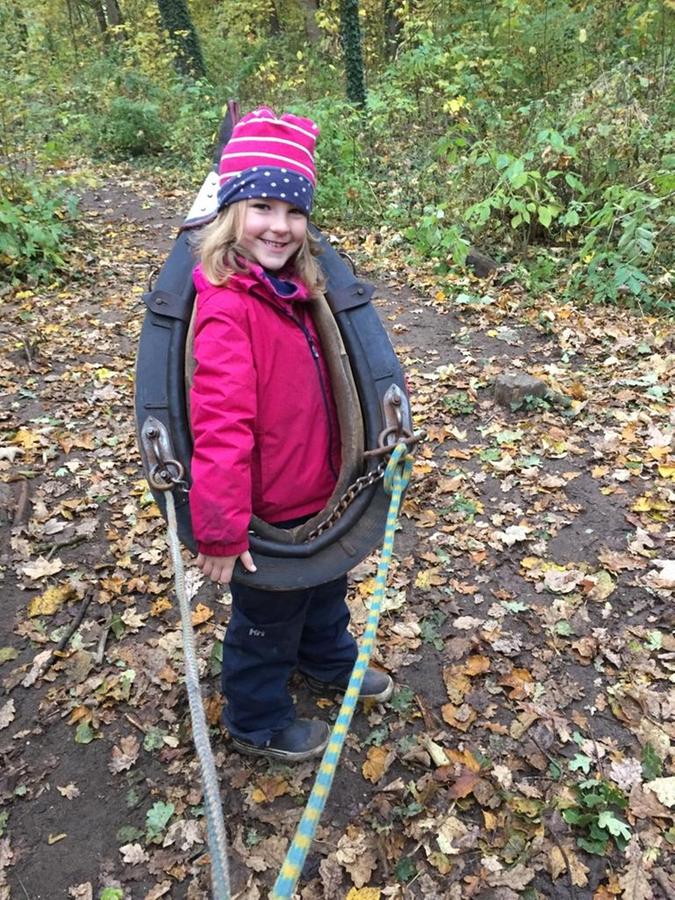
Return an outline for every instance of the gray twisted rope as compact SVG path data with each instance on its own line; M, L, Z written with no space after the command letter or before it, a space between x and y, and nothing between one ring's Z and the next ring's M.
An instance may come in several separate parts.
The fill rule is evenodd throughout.
M185 664L185 678L192 723L193 739L200 765L207 827L207 836L211 862L212 897L216 900L230 900L230 886L228 862L228 850L218 778L209 739L207 723L203 707L190 605L186 594L184 568L178 539L174 500L171 491L165 491L168 527L168 536L174 569L176 592L180 608Z

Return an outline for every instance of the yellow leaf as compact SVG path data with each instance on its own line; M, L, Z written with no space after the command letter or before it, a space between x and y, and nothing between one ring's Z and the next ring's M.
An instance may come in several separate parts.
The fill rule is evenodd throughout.
M362 767L362 773L365 778L373 783L377 783L385 773L392 761L393 757L390 751L385 747L374 746L369 748L366 761Z
M19 428L16 434L12 441L13 444L17 444L21 446L25 449L30 450L40 443L40 435L25 428Z
M160 597L152 602L150 609L150 614L154 617L158 616L162 613L170 609L172 605L168 598L164 597Z
M461 750L447 749L445 752L451 762L460 765L469 770L475 773L479 772L481 768L480 764L470 751L465 749Z
M657 460L662 458L670 453L670 446L653 446L648 449L648 455Z
M256 803L260 804L272 801L290 792L290 787L287 781L280 775L263 777L259 780L251 795L251 799Z
M34 617L42 615L52 615L68 600L75 596L75 592L71 584L65 582L65 584L54 586L49 588L42 594L38 595L31 600L28 607L28 613L29 617Z
M435 585L444 585L447 581L447 577L440 574L440 567L432 567L419 571L415 580L415 587L427 589Z
M357 587L357 591L362 598L368 598L373 594L376 586L376 578L373 576L362 581Z
M192 614L192 625L195 627L206 622L213 617L213 611L208 607L203 604L199 603L195 608Z
M470 677L487 672L490 668L490 660L486 657L478 655L470 655L467 660L464 669L465 674Z
M379 888L367 887L362 888L351 888L345 900L380 900L381 896L381 891Z
M675 465L660 465L658 468L659 474L663 477L671 480L675 480Z

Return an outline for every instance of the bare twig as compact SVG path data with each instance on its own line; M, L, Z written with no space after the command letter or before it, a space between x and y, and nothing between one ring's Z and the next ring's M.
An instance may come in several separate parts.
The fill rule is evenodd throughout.
M79 627L83 620L94 593L92 588L85 594L79 610L74 620L66 632L59 641L57 645L37 671L31 683L34 683L38 678L43 676L48 669L53 665L58 654L62 652L75 632Z
M38 545L36 549L40 553L47 553L46 559L50 559L55 552L59 551L63 548L80 544L87 540L87 537L83 535L77 535L68 540L60 542L56 541L52 543L45 543Z
M13 528L23 524L28 507L29 495L29 481L25 478L20 478L21 484L20 492L13 518Z
M70 639L83 621L84 617L94 595L93 589L89 589L84 597L79 610L75 618L66 633L62 636L52 654L52 659L58 653L62 652L67 645ZM51 665L51 659L48 664Z
M125 718L135 727L139 730L145 735L148 731L148 729L130 714L125 713Z
M95 662L98 666L102 664L108 637L111 629L113 618L112 609L108 606L106 619L103 624L103 629L99 639L95 656Z

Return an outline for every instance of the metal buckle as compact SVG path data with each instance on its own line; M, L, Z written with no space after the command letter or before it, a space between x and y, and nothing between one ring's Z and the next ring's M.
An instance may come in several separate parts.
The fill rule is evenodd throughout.
M140 435L140 440L147 462L147 479L151 487L161 491L171 490L174 486L180 486L187 490L184 466L176 459L168 432L164 425L153 416L149 416L143 424Z

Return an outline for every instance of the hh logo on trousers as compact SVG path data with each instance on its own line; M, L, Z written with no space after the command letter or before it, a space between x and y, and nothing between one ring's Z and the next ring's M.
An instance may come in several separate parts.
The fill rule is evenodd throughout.
M249 631L249 636L254 637L265 637L265 631L263 630L258 629L254 628L250 628Z

